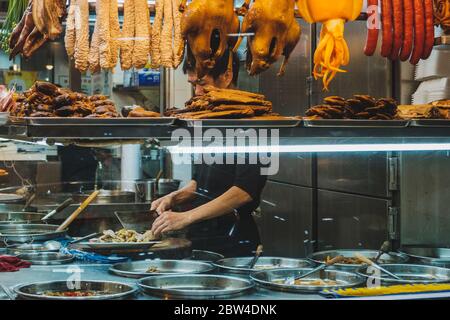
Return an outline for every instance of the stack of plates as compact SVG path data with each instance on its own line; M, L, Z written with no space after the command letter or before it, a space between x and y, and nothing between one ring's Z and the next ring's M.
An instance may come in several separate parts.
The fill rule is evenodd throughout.
M414 105L421 104L426 104L437 100L446 99L450 96L450 78L439 78L437 79L429 80L422 82L419 86L417 90L413 95L413 99L412 100Z

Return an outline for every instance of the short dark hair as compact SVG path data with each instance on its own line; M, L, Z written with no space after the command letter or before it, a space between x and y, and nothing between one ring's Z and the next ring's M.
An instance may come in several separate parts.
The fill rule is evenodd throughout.
M227 71L228 67L229 59L231 53L233 58L232 67L233 76L232 83L233 85L237 85L240 67L240 63L239 54L235 53L231 51L233 50L227 49L224 54L216 63L214 68L209 71L208 75L212 76L215 81L217 79ZM196 72L196 61L188 45L187 47L186 53L183 65L183 71L185 75L188 72Z

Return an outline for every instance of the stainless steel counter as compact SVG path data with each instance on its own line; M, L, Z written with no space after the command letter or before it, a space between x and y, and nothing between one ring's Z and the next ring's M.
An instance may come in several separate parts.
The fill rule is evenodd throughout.
M0 283L6 286L10 289L17 285L25 283L64 280L72 279L79 274L79 280L97 280L114 281L132 284L136 284L136 279L132 279L116 276L108 272L110 265L90 264L75 264L56 266L33 266L27 269L22 269L17 272L0 272ZM326 298L319 295L301 294L285 293L256 288L249 294L235 298L239 300L322 300ZM159 300L159 298L146 295L140 292L134 298L138 300ZM5 293L0 290L0 299L7 299Z

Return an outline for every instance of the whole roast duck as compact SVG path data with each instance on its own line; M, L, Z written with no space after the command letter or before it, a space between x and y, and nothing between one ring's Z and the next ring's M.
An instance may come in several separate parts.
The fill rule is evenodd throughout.
M239 32L239 20L234 8L234 0L193 0L187 7L187 0L183 0L179 8L183 13L181 21L182 35L187 42L188 50L192 55L196 63L197 78L201 79L210 70L214 68L216 63L225 53L229 48L233 48L237 40L237 37L230 37L229 34L235 34Z
M247 62L247 68L250 75L256 75L266 70L283 55L284 59L278 75L283 75L285 71L287 63L291 54L300 40L301 32L301 28L295 18L295 14L294 10L295 4L293 0L255 0L250 8L251 0L246 0L240 11L245 15L241 30L242 33L255 33L248 39ZM235 47L236 51L243 37L241 37Z

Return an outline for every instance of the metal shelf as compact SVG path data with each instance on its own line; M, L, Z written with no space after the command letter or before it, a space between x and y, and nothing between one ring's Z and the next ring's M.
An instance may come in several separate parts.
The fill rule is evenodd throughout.
M257 134L258 138L260 134L276 134L280 140L280 145L286 146L293 145L330 145L359 144L402 144L409 143L448 144L450 149L450 126L422 127L418 126L398 127L306 127L302 126L292 127L261 126L252 128L239 126L232 126L217 128L226 138L227 130L232 129L241 134L248 130ZM176 129L182 128L190 133L194 140L201 140L203 136L198 133L203 133L212 127L195 128L185 126L181 121L176 121L174 125L143 126L109 125L86 126L80 125L44 125L10 124L0 128L0 134L3 138L27 141L38 141L44 139L58 141L112 142L112 144L134 140L142 140L154 138L165 141L170 141ZM437 150L443 150L442 144ZM257 129L266 129L261 131ZM278 131L269 131L274 129Z

